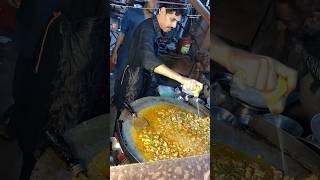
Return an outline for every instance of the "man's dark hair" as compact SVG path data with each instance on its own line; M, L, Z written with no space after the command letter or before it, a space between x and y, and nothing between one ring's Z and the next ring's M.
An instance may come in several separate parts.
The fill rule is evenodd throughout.
M180 15L183 16L186 14L186 10L187 4L186 5L183 1L179 0L164 0L161 2L159 2L159 9L163 7L164 7L166 8L166 12L170 14L176 13L174 14L178 16Z

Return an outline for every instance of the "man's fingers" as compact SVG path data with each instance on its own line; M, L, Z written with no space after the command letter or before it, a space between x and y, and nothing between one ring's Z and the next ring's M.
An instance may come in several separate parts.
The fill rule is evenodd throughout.
M193 79L190 79L185 85L193 91L197 90L198 86L199 87L202 89L203 88L203 84Z
M195 90L196 85L195 87L195 81L193 80L191 80L191 89L192 91Z
M203 84L197 81L196 82L196 89L199 87L201 91L203 88Z
M241 73L240 72L241 77L242 75L244 76L245 84L250 87L254 87L256 83L257 75L257 74L259 70L259 62L255 61L248 61L245 63L240 63L239 65Z
M266 59L262 58L260 61L259 68L257 75L256 86L255 84L256 89L261 90L265 90L267 85L268 77L268 73L269 69L268 67L268 63Z
M297 72L293 70L292 70L290 74L287 78L288 86L288 92L287 92L288 94L293 91L296 87L297 83Z
M296 88L297 80L297 71L294 70L288 67L281 63L277 62L278 63L276 68L276 72L281 76L285 78L286 78L287 82L287 85L288 89L287 94L288 94Z
M117 62L117 58L113 56L111 56L111 62L114 64L118 63Z
M267 86L266 90L269 91L271 91L275 89L277 85L277 74L276 76L274 61L270 59L268 61L269 70L268 77Z

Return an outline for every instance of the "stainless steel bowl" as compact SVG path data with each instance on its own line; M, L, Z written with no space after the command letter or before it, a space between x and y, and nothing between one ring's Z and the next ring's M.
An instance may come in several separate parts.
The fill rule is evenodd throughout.
M213 74L213 80L214 82L218 82L221 85L222 89L228 92L229 92L230 88L230 84L233 78L233 75L229 73L223 72L218 72Z
M290 134L294 136L300 136L302 135L304 131L301 125L292 119L288 117L282 115L264 114L263 116L262 114L263 119L276 126L279 127L284 130Z
M210 109L210 113L214 123L214 121L224 121L229 123L233 123L236 122L236 117L231 113L227 110L223 108L215 106L212 106Z

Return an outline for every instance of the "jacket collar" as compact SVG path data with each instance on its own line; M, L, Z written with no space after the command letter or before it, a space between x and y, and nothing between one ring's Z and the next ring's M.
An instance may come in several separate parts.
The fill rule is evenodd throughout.
M158 21L156 16L154 16L152 17L153 25L154 29L156 33L156 38L160 38L162 36L162 32Z

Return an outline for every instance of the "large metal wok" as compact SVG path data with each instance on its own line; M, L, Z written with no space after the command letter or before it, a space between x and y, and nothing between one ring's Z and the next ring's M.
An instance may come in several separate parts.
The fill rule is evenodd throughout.
M215 121L213 118L213 136L211 141L216 142L220 142L232 148L236 149L249 156L260 156L267 163L274 166L278 169L283 170L282 164L282 160L278 136L277 132L279 132L282 139L284 152L285 161L287 166L287 171L288 175L296 177L298 180L311 174L311 173L316 174L320 172L320 156L295 138L282 130L278 130L275 126L267 122L258 119L250 122L249 128L237 128L224 121Z
M131 162L144 162L146 161L143 157L141 153L137 150L137 148L133 142L133 137L131 133L131 128L133 128L132 119L132 115L126 110L124 110L121 114L117 123L117 131L120 137L120 143L125 153ZM192 112L197 113L197 109L193 106L189 104L183 102L172 98L158 97L146 97L137 100L132 103L131 104L131 105L137 113L138 112L147 107L155 106L156 105L163 104L172 105L186 110ZM200 108L200 114L201 116L206 115L204 114L209 115L205 110L203 106L199 104Z

